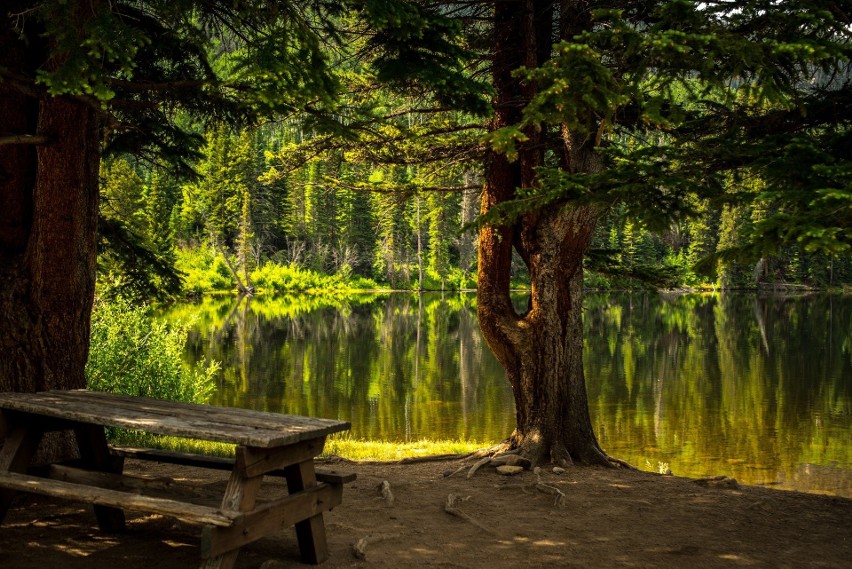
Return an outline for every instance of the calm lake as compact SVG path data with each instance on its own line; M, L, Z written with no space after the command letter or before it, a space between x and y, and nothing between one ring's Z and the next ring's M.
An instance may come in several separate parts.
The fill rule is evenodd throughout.
M667 465L678 476L730 475L743 483L852 497L852 296L815 295L798 297L702 294L589 294L585 301L585 365L591 415L602 446L610 454L652 472ZM188 346L189 359L211 358L222 362L214 404L350 420L352 437L400 441L430 438L497 442L510 433L514 423L513 399L505 376L479 334L474 294L390 294L347 297L305 295L247 299L209 298L198 304L175 306L168 318L195 318Z

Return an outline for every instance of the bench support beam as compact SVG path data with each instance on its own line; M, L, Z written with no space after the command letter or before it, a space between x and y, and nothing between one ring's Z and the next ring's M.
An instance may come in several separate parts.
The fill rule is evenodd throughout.
M7 473L25 473L36 451L43 434L41 430L34 426L16 425L0 416L0 420L3 424L6 437L4 444L0 451L0 474ZM4 520L16 491L10 488L0 487L0 525Z
M342 486L321 484L316 487L263 504L235 521L231 527L204 526L202 534L201 555L206 558L219 556L293 525L298 521L320 514L342 503Z
M88 424L77 424L74 429L83 468L87 470L104 472L116 474L121 474L123 467L123 460L110 454L103 426ZM97 505L93 507L100 530L109 533L120 533L126 529L125 513L119 508Z
M310 564L318 564L328 559L329 555L322 510L311 517L295 523L296 534L301 556L302 562ZM295 494L305 490L314 488L317 484L313 461L308 461L289 466L284 469L289 492Z

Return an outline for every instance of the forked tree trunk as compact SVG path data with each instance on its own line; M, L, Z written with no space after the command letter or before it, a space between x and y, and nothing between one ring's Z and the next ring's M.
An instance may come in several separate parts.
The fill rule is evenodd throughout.
M480 322L486 341L503 366L513 389L516 411L516 429L510 438L511 447L534 462L548 461L558 464L580 463L609 465L609 460L598 444L589 415L583 366L582 291L582 255L589 243L598 213L595 208L584 207L551 212L538 221L535 228L526 229L536 237L528 236L527 241L537 247L528 258L531 281L529 308L523 315L517 314L508 301L508 285L500 294L500 282L508 279L493 270L503 262L491 263L512 253L503 251L499 240L492 238L500 229L485 229L480 237L480 287L478 303Z
M578 463L610 465L610 461L597 442L589 415L582 358L583 342L582 317L582 258L590 242L601 207L564 205L526 214L513 226L486 226L479 232L478 305L480 325L489 346L503 366L513 389L516 409L516 429L509 439L510 446L534 462L549 461L559 464ZM541 65L550 55L554 4L545 0L524 0L518 3L495 3L493 68L495 92L493 130L520 122L522 106L536 93L534 82L522 82L511 74L517 67ZM515 197L515 189L537 185L535 168L543 164L546 133L531 127L525 131L526 141L518 145L518 160L512 163L503 155L490 151L486 159L486 181L482 198L482 213ZM509 295L513 247L530 269L531 295L527 311L520 315L514 310ZM572 171L588 171L599 166L586 142L563 129L563 167Z

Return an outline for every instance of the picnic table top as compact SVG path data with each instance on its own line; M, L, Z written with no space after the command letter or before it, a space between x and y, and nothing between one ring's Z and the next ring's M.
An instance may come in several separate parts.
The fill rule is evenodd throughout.
M265 448L282 446L350 429L350 422L199 404L192 404L84 390L57 391L32 393L10 392L0 393L0 408L86 423L125 428L144 432Z

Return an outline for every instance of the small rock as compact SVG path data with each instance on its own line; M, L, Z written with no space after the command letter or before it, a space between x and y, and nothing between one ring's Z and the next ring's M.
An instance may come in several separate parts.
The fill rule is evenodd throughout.
M560 475L565 473L566 471L564 468L557 466L552 469L553 474Z
M519 474L525 469L521 466L514 466L504 465L502 466L498 466L496 469L499 474L509 476Z

